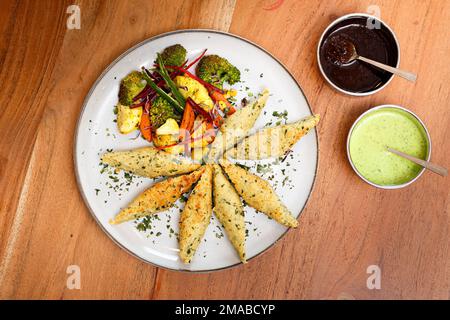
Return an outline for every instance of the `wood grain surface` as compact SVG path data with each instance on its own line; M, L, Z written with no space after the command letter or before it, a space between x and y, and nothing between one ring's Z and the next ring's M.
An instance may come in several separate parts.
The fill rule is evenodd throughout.
M0 5L0 103L2 110L0 114L0 298L67 299L89 298L174 299L244 299L265 298L288 299L405 299L432 298L449 299L450 279L449 243L450 181L427 172L414 184L402 190L387 191L374 188L361 181L352 171L346 158L345 143L348 130L358 115L372 106L388 103L403 105L417 113L429 127L433 144L432 160L450 168L450 86L450 0L361 1L242 1L102 1L84 0L62 1L25 1L1 0ZM191 274L166 271L141 262L123 251L104 234L89 213L77 189L72 153L75 126L83 100L97 77L108 64L129 47L151 36L181 28L212 28L230 32L249 39L264 47L286 64L303 88L314 111L321 114L323 119L318 129L320 144L319 170L313 194L300 219L300 227L290 232L274 248L244 266L209 274ZM371 4L379 6L382 18L394 29L401 45L401 67L419 74L416 85L395 77L389 86L373 96L354 98L337 93L321 77L316 63L315 50L320 33L335 17L352 12L366 12ZM81 8L81 30L66 29L67 7L75 3ZM381 290L369 290L366 285L368 265L381 266ZM78 265L81 269L81 290L71 290L66 287L68 265Z

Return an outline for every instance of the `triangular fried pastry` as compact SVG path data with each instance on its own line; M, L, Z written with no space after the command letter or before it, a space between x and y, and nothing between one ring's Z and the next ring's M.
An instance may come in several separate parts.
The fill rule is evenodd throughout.
M242 262L246 263L245 246L245 223L243 206L240 198L234 189L232 185L224 175L219 165L214 164L213 190L214 198L214 213L225 229L227 235L237 252Z
M155 184L135 198L127 207L119 212L114 219L110 220L110 224L117 224L149 215L164 211L171 207L181 196L183 194L189 191L194 183L196 183L201 176L205 168L203 167L191 173L175 177L171 177Z
M247 160L255 160L264 159L272 157L280 157L286 154L293 146L299 140L318 124L320 118L319 115L315 115L306 117L294 123L267 128L258 131L254 134L245 138L235 147L227 151L226 156L236 159Z
M235 189L247 204L278 222L289 227L298 227L298 222L292 215L276 194L270 184L261 178L251 173L247 170L231 163L226 160L222 160L219 162L234 185Z
M179 247L180 251L179 253L181 260L185 263L190 263L199 245L210 222L212 211L212 167L207 165L199 181L191 193L180 216Z
M210 151L207 157L209 161L213 161L219 158L226 151L232 147L246 136L255 123L266 103L269 96L269 92L266 88L261 94L258 99L257 99L251 104L238 110L234 113L225 119L224 123L221 126L214 141L211 145Z
M153 147L145 147L128 151L118 151L105 153L101 159L102 162L118 169L124 170L140 176L152 178L163 176L174 176L191 172L199 168L200 164L193 161L192 159L176 155L171 154Z

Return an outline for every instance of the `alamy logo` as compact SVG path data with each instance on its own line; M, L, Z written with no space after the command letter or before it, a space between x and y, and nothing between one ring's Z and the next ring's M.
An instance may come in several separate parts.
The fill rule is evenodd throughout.
M369 265L367 269L367 273L371 275L367 278L367 280L366 285L369 290L377 289L381 289L381 270L379 266L375 265Z
M371 5L367 7L367 13L374 16L379 19L380 19L381 15L381 10L379 6L375 5ZM367 23L366 25L368 29L381 29L381 25L379 20L371 18L369 18L367 19Z
M76 289L81 289L81 276L80 267L77 265L69 265L66 270L66 273L69 274L66 283L67 288L71 290Z
M81 18L80 7L77 5L71 5L67 7L66 13L70 14L70 15L67 20L66 25L69 30L78 29L82 28L81 27Z

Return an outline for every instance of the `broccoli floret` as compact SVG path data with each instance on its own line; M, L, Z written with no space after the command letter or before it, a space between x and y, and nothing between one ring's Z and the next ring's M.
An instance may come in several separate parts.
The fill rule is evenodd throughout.
M180 66L185 62L186 58L187 51L186 50L183 46L179 44L175 44L164 49L165 50L161 53L161 57L163 61L164 65L176 66Z
M119 102L123 105L128 106L132 104L132 100L135 96L139 94L145 86L145 82L143 83L142 74L138 71L133 71L124 78L122 80L120 85L119 94Z
M171 118L179 121L181 116L175 113L174 109L165 99L161 97L157 97L152 104L150 110L150 117L152 129L155 130L161 126L165 123L167 119Z
M212 84L217 87L222 88L224 81L232 85L233 84L240 81L240 71L227 60L217 55L207 55L202 58L199 62L196 69L196 73L198 77L207 82Z

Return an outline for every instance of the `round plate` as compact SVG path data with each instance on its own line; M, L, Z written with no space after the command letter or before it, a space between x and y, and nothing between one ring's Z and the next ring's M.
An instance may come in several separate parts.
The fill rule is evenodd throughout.
M202 241L191 264L185 266L178 258L177 234L180 211L184 204L181 199L170 211L159 213L151 223L151 228L140 232L136 227L138 222L134 221L112 226L107 222L113 217L135 197L153 184L155 180L130 176L122 172L117 173L101 165L100 156L108 150L119 150L132 149L149 145L141 137L136 139L137 131L124 136L118 132L113 111L116 104L120 80L130 72L152 64L157 53L172 44L181 43L188 51L190 61L207 48L207 54L219 54L241 69L241 83L233 86L238 92L238 103L243 98L252 99L265 88L270 88L271 95L254 129L286 122L292 122L312 113L305 96L294 78L281 63L266 51L252 42L231 34L210 30L182 30L160 35L141 42L118 57L99 77L89 92L84 102L75 135L74 157L76 174L81 193L92 215L106 233L125 250L146 262L168 269L203 272L227 268L240 263L238 257L214 215ZM318 144L316 131L312 130L309 134L300 140L285 159L274 159L240 162L250 167L251 171L268 180L282 200L295 216L299 215L305 206L313 187L318 163ZM248 261L268 249L286 233L288 229L245 205L245 216L247 231L246 250Z

